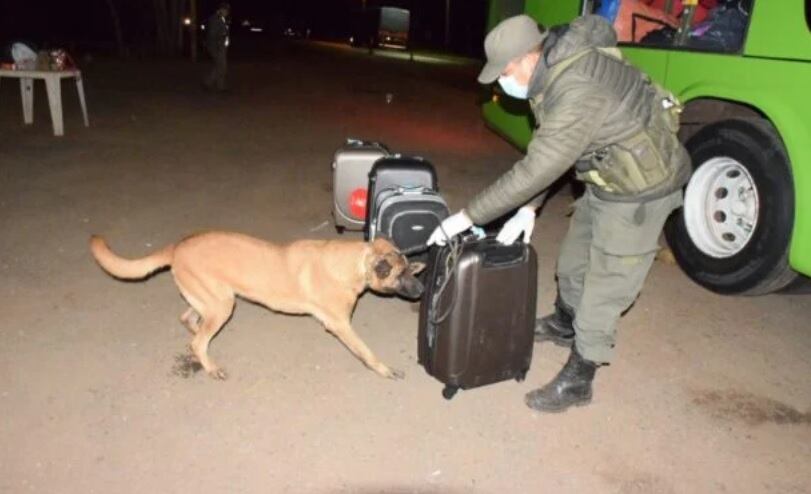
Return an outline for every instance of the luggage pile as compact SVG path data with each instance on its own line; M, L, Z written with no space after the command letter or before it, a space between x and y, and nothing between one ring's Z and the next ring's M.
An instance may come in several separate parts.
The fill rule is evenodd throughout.
M363 231L367 240L371 241L379 237L389 238L403 253L416 253L424 250L424 246L433 230L450 214L447 205L439 193L435 169L432 164L423 158L390 153L387 147L379 143L351 140L346 145L337 151L333 163L334 189L334 201L333 214L338 231L351 230Z

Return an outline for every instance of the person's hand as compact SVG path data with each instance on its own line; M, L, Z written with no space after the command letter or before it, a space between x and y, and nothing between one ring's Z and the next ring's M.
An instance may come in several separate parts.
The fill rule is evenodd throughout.
M534 209L530 207L524 206L517 211L515 215L506 222L498 234L495 240L504 245L511 245L523 234L525 243L529 243L533 232L536 218Z
M448 240L472 227L473 223L464 210L462 210L457 213L446 218L434 231L427 241L427 246L435 245L444 246Z

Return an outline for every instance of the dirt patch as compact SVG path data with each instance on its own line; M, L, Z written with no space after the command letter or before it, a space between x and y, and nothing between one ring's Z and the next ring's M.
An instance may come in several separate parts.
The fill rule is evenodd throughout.
M772 399L758 396L750 393L733 390L707 390L695 392L692 402L716 419L738 421L754 426L770 423L781 425L811 425L811 411L803 413L793 407Z
M175 376L187 379L191 377L203 369L202 366L198 361L195 356L187 353L175 355L175 363L172 368L171 374Z

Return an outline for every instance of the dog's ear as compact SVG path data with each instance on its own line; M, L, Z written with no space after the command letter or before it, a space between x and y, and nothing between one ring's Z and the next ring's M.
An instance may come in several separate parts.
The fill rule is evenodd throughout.
M379 255L383 255L397 250L395 247L391 242L391 241L383 237L377 237L372 243L372 247L375 253Z
M376 261L373 267L375 274L379 279L385 279L391 274L392 268L391 264L384 258Z
M411 264L410 262L408 269L409 273L413 275L417 275L422 272L425 268L426 267L426 263L422 262L412 262Z

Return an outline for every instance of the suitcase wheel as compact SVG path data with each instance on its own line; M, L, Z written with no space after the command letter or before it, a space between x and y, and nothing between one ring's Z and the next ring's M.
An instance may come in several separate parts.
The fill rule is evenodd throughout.
M450 385L447 385L442 391L442 396L447 400L451 400L459 390L459 387Z
M344 234L345 230L345 227L337 225L335 227L337 234L341 235Z
M529 369L525 369L523 370L517 374L515 378L516 382L523 382L526 378Z

